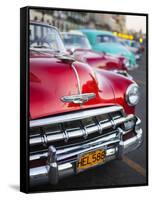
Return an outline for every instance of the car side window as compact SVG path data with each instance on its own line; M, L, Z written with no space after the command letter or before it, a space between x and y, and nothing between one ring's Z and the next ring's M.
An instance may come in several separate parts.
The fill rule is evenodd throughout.
M113 42L117 42L117 41L115 37L110 35L97 35L96 39L97 43L102 43Z

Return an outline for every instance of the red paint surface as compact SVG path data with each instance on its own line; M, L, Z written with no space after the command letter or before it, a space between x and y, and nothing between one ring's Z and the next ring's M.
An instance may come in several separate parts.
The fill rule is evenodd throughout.
M83 62L88 63L90 66L95 67L100 69L113 70L123 70L127 71L127 69L124 65L123 62L125 58L121 56L114 56L101 53L95 52L91 50L80 49L76 49L73 54L76 59Z
M128 106L125 101L124 95L127 88L132 82L126 78L109 72L105 70L99 70L91 67L87 64L77 61L73 63L77 70L80 78L82 93L88 93L93 92L96 94L96 98L90 100L82 105L71 103L65 103L61 101L61 97L76 94L78 94L78 85L76 77L70 63L63 62L61 59L55 58L54 54L46 53L31 53L30 64L30 113L31 119L34 119L73 111L82 109L86 109L96 107L101 107L118 104L123 106L127 114L128 113L134 113L134 108Z

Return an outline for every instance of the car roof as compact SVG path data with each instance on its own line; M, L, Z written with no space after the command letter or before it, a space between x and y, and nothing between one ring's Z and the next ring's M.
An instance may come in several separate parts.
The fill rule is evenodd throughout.
M30 20L30 24L33 24L40 25L48 27L53 28L57 30L58 30L56 27L44 22L38 21Z
M68 32L61 32L61 34L64 34L62 35L67 34L72 35L85 36L81 31L77 30L71 30Z
M84 33L89 33L95 35L110 35L114 36L112 32L103 30L91 29L80 29L80 31L82 31Z

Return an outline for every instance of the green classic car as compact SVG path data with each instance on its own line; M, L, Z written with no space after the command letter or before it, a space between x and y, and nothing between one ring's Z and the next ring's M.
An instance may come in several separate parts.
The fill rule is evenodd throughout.
M80 31L87 36L88 40L89 40L93 50L99 52L104 52L108 54L116 55L122 55L126 58L128 59L129 63L128 69L130 69L130 70L138 67L134 54L131 52L118 41L117 37L112 34L112 33L108 31L104 31L92 29L81 29Z

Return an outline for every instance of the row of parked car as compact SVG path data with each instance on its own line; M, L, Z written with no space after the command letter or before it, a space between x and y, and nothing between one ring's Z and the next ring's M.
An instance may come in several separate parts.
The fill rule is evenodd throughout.
M126 72L129 70L133 70L137 68L138 66L137 61L142 58L141 57L144 50L143 46L141 46L138 42L131 40L118 39L117 37L110 32L106 31L101 31L93 29L82 29L78 30L72 30L68 32L62 32L61 35L65 46L67 50L68 51L75 56L81 52L86 50L85 54L86 53L89 52L89 57L91 57L91 53L92 53L92 57L102 57L101 53L106 55L106 59L109 61L107 61L110 66L104 65L100 60L101 66L98 62L97 67L104 68L108 70L112 70L118 73L123 74L131 78ZM110 62L112 58L117 62L118 62L123 59L123 62L124 66L119 66L115 63L110 64Z
M31 186L37 184L43 185L44 183L57 184L60 179L78 173L96 166L102 165L111 160L116 159L120 159L125 154L139 147L143 141L143 136L140 119L135 115L135 108L139 100L139 87L128 73L128 70L132 70L137 67L136 60L137 56L120 43L112 33L90 29L83 29L79 31L71 31L67 33L60 33L55 27L39 22L30 22L30 36L29 40L30 54L30 72L29 76L30 84L30 107L29 114L30 126L29 141L30 145L29 154L29 159L30 169L29 173Z

